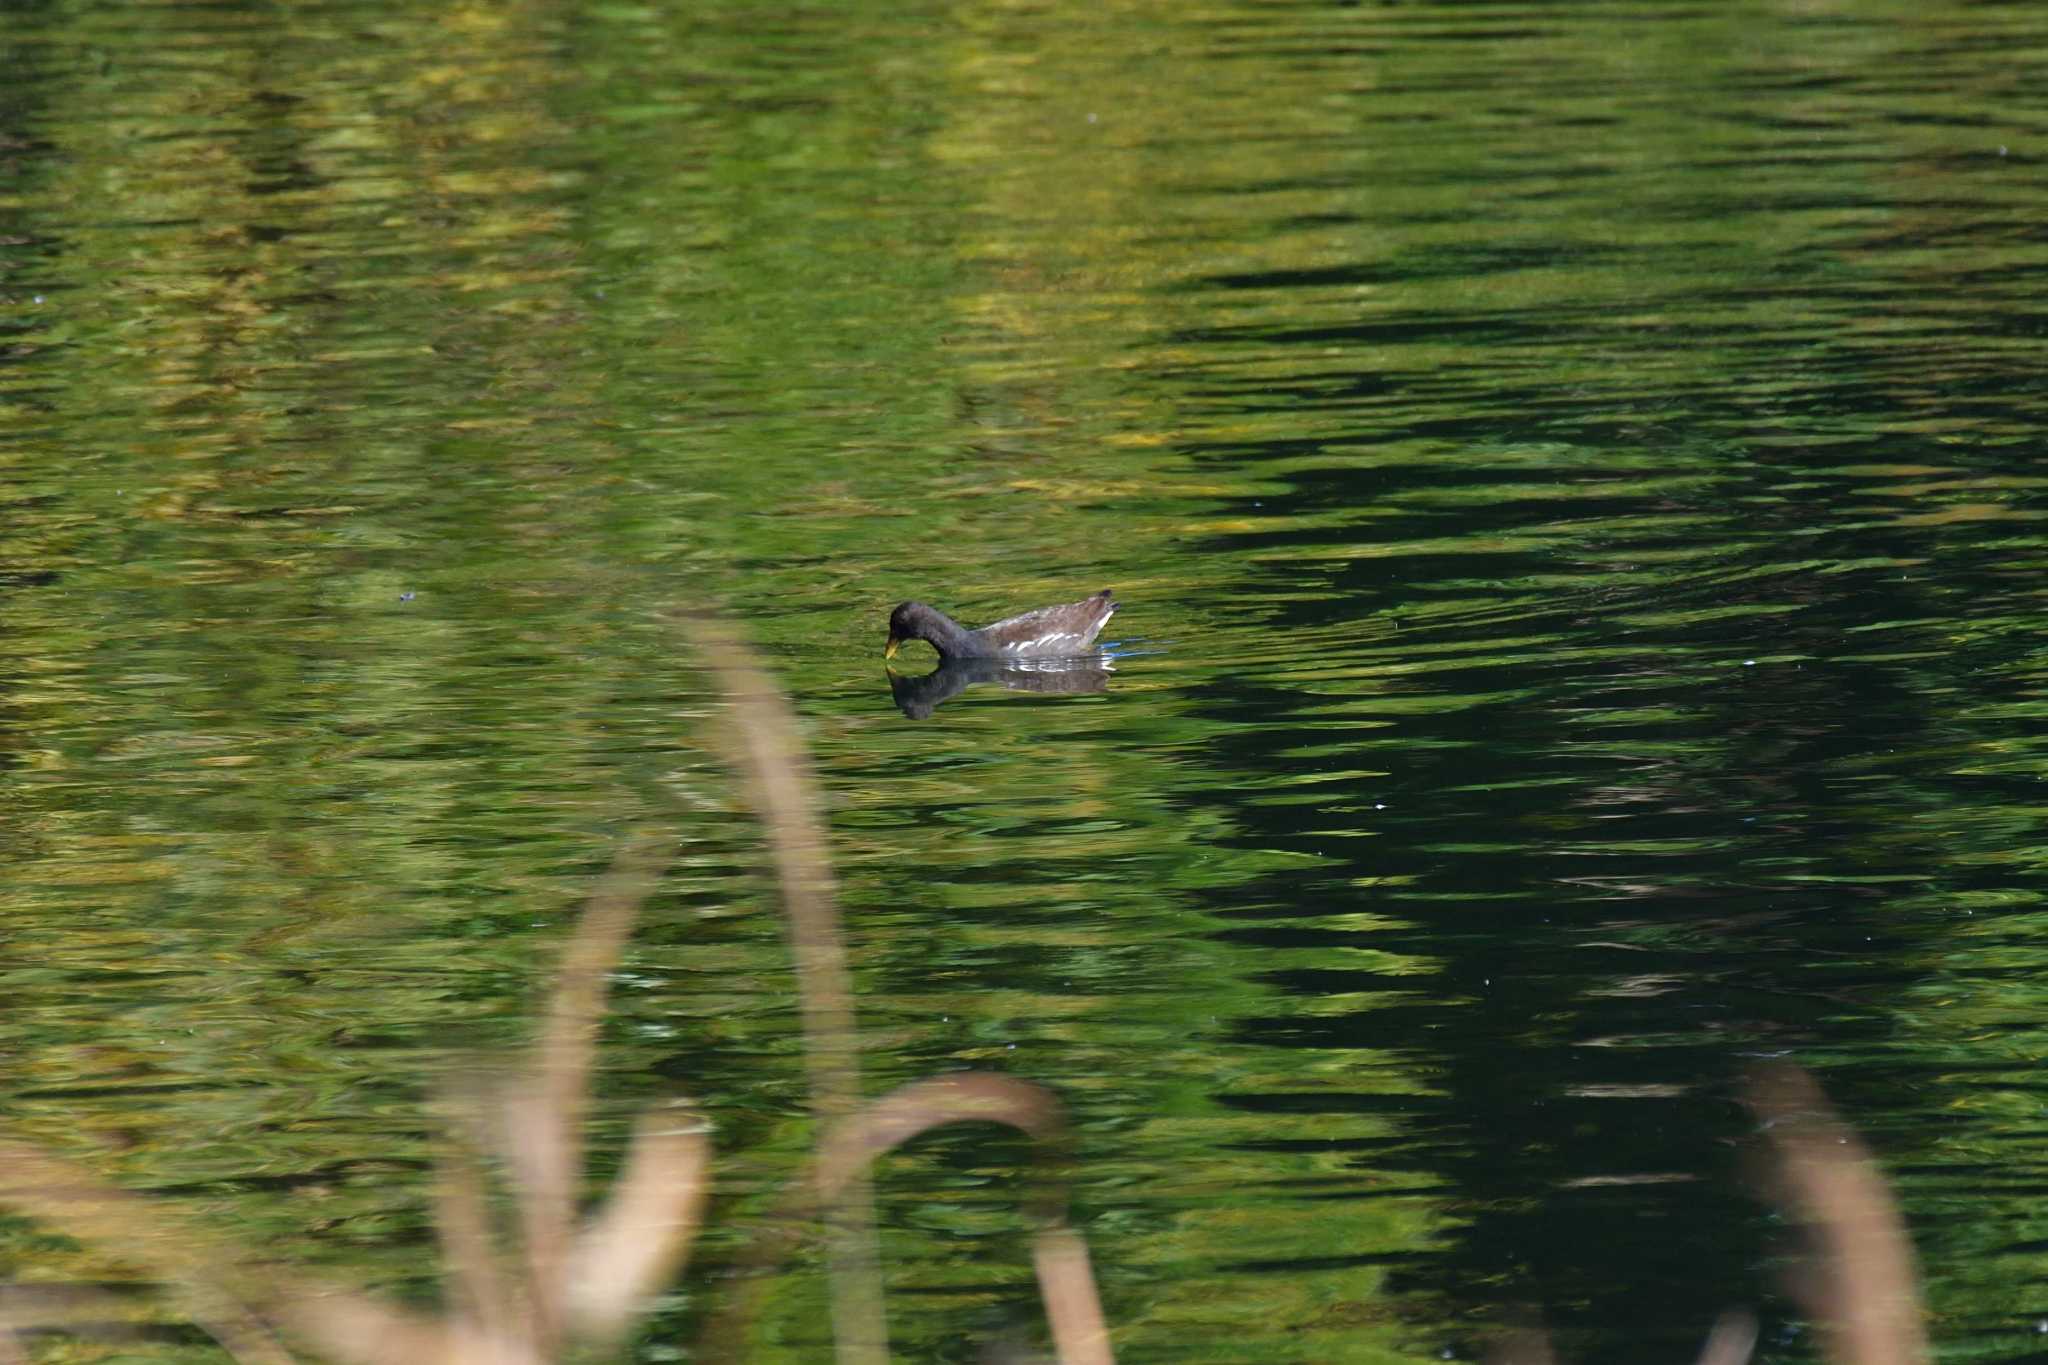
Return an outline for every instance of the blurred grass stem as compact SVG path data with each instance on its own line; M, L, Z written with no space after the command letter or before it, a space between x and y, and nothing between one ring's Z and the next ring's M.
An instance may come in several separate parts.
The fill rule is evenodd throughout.
M735 760L748 798L765 829L783 894L786 927L795 967L813 1112L823 1130L853 1114L861 1103L853 986L839 923L834 884L818 799L793 711L755 653L730 626L711 618L690 618L685 625L695 645L709 661L732 708ZM887 1343L871 1183L864 1166L819 1203L826 1227L835 1344L840 1365L887 1365Z

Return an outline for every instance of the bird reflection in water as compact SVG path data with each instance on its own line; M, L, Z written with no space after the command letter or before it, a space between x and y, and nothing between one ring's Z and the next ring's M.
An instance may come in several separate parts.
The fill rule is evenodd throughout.
M892 699L908 718L922 720L970 686L981 683L996 683L1008 689L1045 694L1077 694L1105 692L1114 663L1106 654L1063 659L965 658L945 660L933 672L914 677L887 670Z

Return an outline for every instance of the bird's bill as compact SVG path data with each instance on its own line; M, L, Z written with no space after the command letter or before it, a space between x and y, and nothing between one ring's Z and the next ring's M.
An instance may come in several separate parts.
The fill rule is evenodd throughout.
M902 643L902 638L891 634L886 641L884 659L893 659L897 654Z

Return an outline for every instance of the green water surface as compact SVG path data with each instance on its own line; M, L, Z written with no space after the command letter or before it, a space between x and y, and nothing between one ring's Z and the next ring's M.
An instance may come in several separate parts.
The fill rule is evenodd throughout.
M646 1102L687 1093L718 1123L721 1224L635 1353L676 1360L764 1184L788 1173L811 1137L792 978L762 847L713 740L722 700L667 615L712 607L745 624L801 713L824 792L861 1001L869 1088L973 1066L1055 1087L1081 1127L1076 1207L1126 1362L1474 1360L1496 1324L1543 1320L1570 1361L1687 1360L1723 1308L1759 1310L1763 1359L1811 1359L1812 1335L1776 1282L1784 1231L1752 1194L1736 1081L1763 1058L1804 1061L1883 1156L1915 1234L1943 1360L2031 1359L2048 1306L2043 857L2048 369L2048 11L2028 4L586 4L582 3L10 5L0 35L0 1108L13 1132L202 1216L252 1251L422 1302L437 1292L428 1198L437 1093L524 1038L571 914L631 830L660 829L678 854L617 982L595 1135L607 1154ZM991 1338L1038 1333L1012 1142L961 1129L891 1160L878 1191L897 1358L966 1362ZM973 687L917 721L895 708L879 652L890 605L917 596L977 622L1112 586L1123 601L1107 688L1068 696ZM767 1299L758 1359L826 1359L822 1279L808 1260ZM118 1283L134 1271L22 1221L0 1227L8 1279ZM172 1314L106 1358L220 1359Z

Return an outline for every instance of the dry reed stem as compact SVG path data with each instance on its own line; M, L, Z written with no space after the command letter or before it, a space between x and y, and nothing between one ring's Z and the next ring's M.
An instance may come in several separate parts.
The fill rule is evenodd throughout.
M438 1165L434 1195L451 1308L445 1321L423 1318L369 1297L247 1267L166 1206L124 1192L31 1146L0 1141L0 1202L54 1223L137 1264L180 1295L185 1312L243 1365L290 1365L292 1358L264 1319L285 1324L328 1356L357 1365L538 1365L557 1356L572 1308L575 1328L592 1340L615 1339L682 1263L701 1220L710 1148L701 1119L680 1125L673 1114L644 1116L628 1149L625 1169L603 1211L577 1236L574 1205L582 1171L582 1134L609 976L666 859L659 841L643 838L622 851L570 935L530 1069L504 1088L496 1114L518 1201L524 1255L517 1276L509 1274L497 1251L480 1153L488 1146L482 1100L456 1106L458 1134ZM15 1335L16 1313L0 1314L0 1365L25 1358Z
M732 706L735 758L748 799L765 829L781 888L797 982L813 1111L823 1128L854 1115L860 1102L853 987L841 933L826 838L797 723L785 697L751 649L728 625L710 618L691 618L682 623L712 668ZM863 1169L821 1203L827 1228L835 1345L840 1365L887 1365L887 1334L876 1245L872 1189Z
M28 1365L30 1358L16 1332L31 1329L59 1329L100 1341L116 1341L141 1337L140 1323L157 1321L160 1315L148 1301L79 1284L13 1282L0 1285L0 1365Z
M155 1279L178 1290L187 1314L237 1360L252 1365L291 1365L291 1357L253 1306L265 1298L253 1273L236 1256L165 1205L117 1189L91 1173L22 1143L0 1141L0 1202L33 1215L146 1270Z
M1056 1226L1042 1228L1034 1235L1033 1260L1057 1354L1062 1365L1114 1365L1108 1329L1095 1283L1085 1240L1063 1222Z
M702 1219L711 1149L707 1124L698 1118L673 1112L642 1116L625 1165L604 1207L592 1218L577 1242L570 1260L565 1302L572 1326L585 1337L603 1342L622 1336L634 1317L661 1288L679 1277Z
M453 1303L447 1320L427 1320L351 1292L289 1295L280 1316L327 1353L358 1365L536 1365L557 1358L573 1303L595 1305L574 1322L594 1339L617 1337L651 1294L648 1275L676 1266L697 1225L708 1154L701 1124L684 1134L670 1121L643 1120L628 1153L627 1170L603 1214L575 1238L574 1203L582 1168L582 1130L610 973L666 860L661 841L643 837L622 851L589 902L566 946L530 1070L504 1087L496 1117L518 1200L523 1253L518 1279L507 1275L491 1232L486 1181L478 1155L486 1145L483 1100L458 1105L458 1135L436 1171L437 1220ZM601 1293L578 1287L593 1267L608 1278Z
M1050 1091L1029 1082L993 1073L965 1073L906 1084L830 1130L816 1148L812 1178L798 1183L778 1211L779 1235L760 1237L743 1263L732 1293L699 1342L699 1355L708 1361L739 1359L742 1333L761 1274L785 1255L797 1237L809 1199L830 1199L845 1183L863 1178L875 1157L932 1128L960 1122L993 1122L1016 1128L1031 1138L1042 1174L1065 1163L1069 1136L1063 1109ZM1060 1365L1114 1365L1108 1333L1083 1240L1066 1225L1063 1189L1046 1178L1028 1205L1040 1225L1032 1240L1034 1265Z
M1758 1336L1758 1323L1753 1315L1743 1310L1729 1310L1717 1320L1698 1358L1697 1365L1746 1365L1751 1358Z
M501 1112L527 1251L517 1276L508 1275L496 1249L480 1155L486 1143L481 1100L457 1106L459 1132L436 1169L435 1206L452 1307L447 1320L425 1319L366 1297L248 1268L170 1210L20 1144L0 1142L0 1200L137 1262L183 1296L185 1311L243 1365L290 1365L291 1357L263 1319L287 1324L325 1354L358 1365L536 1365L557 1356L573 1271L600 1287L578 1289L579 1325L608 1338L621 1333L663 1275L675 1269L698 1224L708 1153L701 1123L683 1132L670 1119L643 1121L610 1204L570 1251L582 1157L581 1131L609 974L663 863L657 842L643 839L622 852L570 938L530 1072L507 1088ZM19 1348L7 1323L0 1323L0 1363Z
M422 1319L359 1295L253 1269L165 1204L116 1189L87 1172L24 1145L0 1141L0 1200L138 1265L171 1291L185 1313L242 1365L292 1365L294 1358L272 1331L271 1323L284 1325L334 1359L359 1365L542 1365L541 1359L515 1342ZM5 1342L25 1361L11 1330L19 1323L8 1321ZM106 1296L86 1295L81 1304L101 1299L133 1309ZM0 1363L11 1359L0 1349Z
M1870 1152L1854 1132L1841 1123L1813 1078L1795 1066L1780 1066L1759 1071L1752 1079L1747 1100L1762 1122L1775 1159L1775 1172L1788 1201L1809 1227L1815 1254L1814 1273L1794 1286L1807 1312L1821 1327L1824 1354L1833 1365L1926 1365L1931 1356L1913 1252L1902 1218Z
M277 1314L297 1337L312 1344L326 1356L349 1365L549 1365L522 1335L491 1331L469 1321L426 1319L365 1296L344 1291L324 1292L301 1290L289 1296Z
M867 1167L876 1156L928 1130L953 1123L980 1121L1005 1124L1029 1135L1045 1167L1064 1163L1068 1136L1063 1109L1051 1092L1034 1084L996 1073L963 1073L906 1084L877 1101L865 1114L826 1137L818 1156L818 1183L825 1194ZM1109 1365L1113 1357L1084 1242L1064 1224L1064 1193L1048 1180L1032 1200L1032 1213L1042 1222L1033 1239L1034 1264L1059 1360L1065 1365Z
M447 1140L434 1166L433 1193L434 1221L452 1320L504 1324L525 1317L519 1294L503 1267L491 1226L486 1179L479 1156L483 1141L480 1098L454 1106L454 1132Z
M506 1181L515 1198L517 1213L518 1298L515 1308L525 1320L524 1335L543 1356L552 1356L563 1337L561 1302L571 1227L564 1227L564 1219L572 1220L580 1172L580 1142L566 1139L547 1095L552 1083L542 1062L531 1075L514 1079L499 1093L497 1109L497 1151L504 1162ZM502 1319L482 1318L488 1324Z
M535 1340L548 1350L561 1339L578 1189L582 1177L584 1129L599 1032L608 996L608 975L618 964L643 904L652 893L667 862L666 841L645 835L626 845L594 891L564 951L530 1077L510 1088L504 1100L508 1151L518 1190Z

